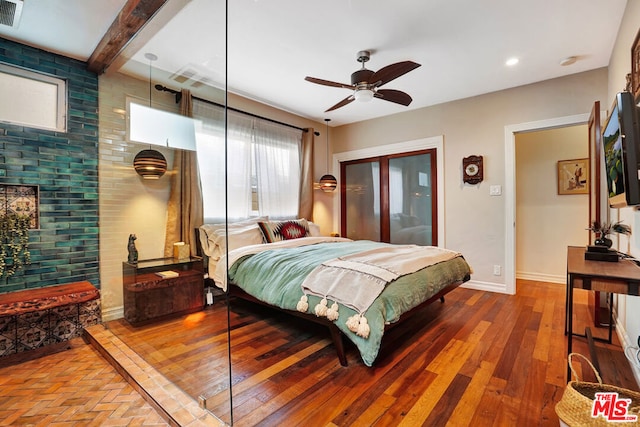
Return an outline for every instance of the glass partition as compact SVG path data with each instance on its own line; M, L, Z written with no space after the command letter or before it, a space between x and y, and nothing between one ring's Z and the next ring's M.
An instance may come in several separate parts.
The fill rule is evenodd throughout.
M428 153L408 156L389 158L389 205L390 227L390 243L405 244L433 245L432 230L432 188L431 157Z
M345 165L343 177L346 189L343 195L344 199L344 215L346 232L342 235L355 240L366 240L381 241L380 214L380 161L363 161Z
M341 195L342 201L342 235L352 239L361 239L388 242L398 244L437 245L437 219L435 150L430 149L422 151L385 155L366 159L349 161L341 163L341 177L344 189Z
M189 100L180 91L188 88L193 96L226 105L226 67L227 55L226 0L169 0L127 45L107 71L99 76L99 114L100 260L101 287L104 324L120 341L167 381L153 381L154 388L160 384L170 390L172 405L189 405L205 409L225 424L232 425L231 381L228 298L207 279L208 259L202 256L198 242L189 237L191 252L187 255L173 253L173 244L185 239L184 233L193 232L201 223L182 231L182 237L170 237L177 224L188 223L183 204L172 188L181 188L193 171L188 151L174 148L163 139L154 144L135 142L128 138L129 105L136 104L169 113L188 115L182 106ZM157 180L145 180L133 170L133 160L137 153L149 149L157 150L166 160L168 171ZM166 57L166 46L187 47L196 40L206 42L207 52L198 50L190 63L181 62L175 57ZM227 189L226 174L221 174L221 178L207 185ZM132 235L138 260L131 260L127 242ZM203 33L196 34L196 28L207 28ZM202 70L204 63L215 69ZM206 25L192 25L195 21Z

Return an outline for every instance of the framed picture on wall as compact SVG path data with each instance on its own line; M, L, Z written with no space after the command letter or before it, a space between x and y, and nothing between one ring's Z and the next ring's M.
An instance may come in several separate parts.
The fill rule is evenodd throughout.
M560 195L585 194L589 194L590 183L589 170L589 158L585 158L581 159L562 160L557 162L557 171L558 193Z
M640 101L640 30L636 36L633 43L631 50L631 92L633 95L636 102Z
M28 216L30 219L30 229L39 229L39 187L36 185L22 185L0 184L0 217L13 214Z

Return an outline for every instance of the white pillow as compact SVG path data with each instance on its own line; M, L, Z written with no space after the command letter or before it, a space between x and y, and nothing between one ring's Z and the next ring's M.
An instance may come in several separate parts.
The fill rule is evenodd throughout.
M312 222L308 221L307 221L309 229L309 235L313 237L316 237L321 236L320 226Z
M263 235L256 222L253 224L239 228L230 228L227 235L224 229L215 231L213 240L215 244L212 257L217 260L226 253L226 245L228 239L228 250L230 251L242 247L251 245L264 243Z
M211 224L204 224L199 228L201 245L204 253L214 260L218 260L226 251L224 246L225 242L224 236L227 229L229 230L229 242L230 250L251 244L255 244L262 243L262 235L257 225L257 221L263 221L268 220L268 216L263 216L227 224L223 223Z

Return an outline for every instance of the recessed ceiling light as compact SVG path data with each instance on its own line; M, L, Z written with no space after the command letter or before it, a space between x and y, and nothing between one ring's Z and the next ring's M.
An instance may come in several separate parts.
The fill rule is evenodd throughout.
M516 57L511 57L513 58L509 58L505 63L505 65L510 66L515 66L517 63L518 65L519 59Z
M577 57L575 56L570 56L561 60L560 63L561 66L566 66L574 64L577 60Z

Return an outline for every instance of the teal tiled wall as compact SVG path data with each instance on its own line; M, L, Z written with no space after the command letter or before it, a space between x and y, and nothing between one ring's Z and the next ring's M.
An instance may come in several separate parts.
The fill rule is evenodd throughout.
M86 63L30 47L0 38L0 62L54 75L67 81L68 110L67 129L65 133L0 123L0 183L11 184L38 185L40 193L40 229L30 231L31 264L8 279L0 277L0 293L87 280L99 288L98 140L98 76L86 70ZM12 102L0 97L0 102Z

